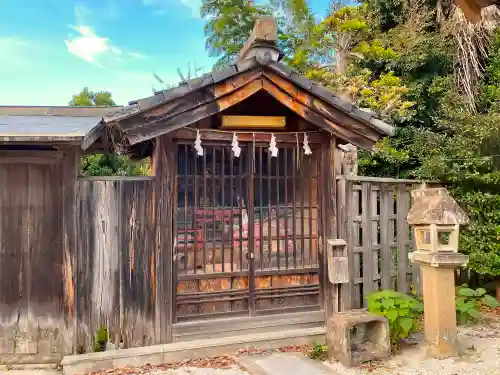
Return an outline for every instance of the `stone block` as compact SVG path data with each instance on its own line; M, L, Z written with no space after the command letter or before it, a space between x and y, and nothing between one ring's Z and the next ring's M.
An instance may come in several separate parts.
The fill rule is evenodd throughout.
M363 362L382 359L389 357L391 353L390 339L388 323L385 317L378 316L367 312L363 310L354 310L349 312L332 314L327 322L327 329L326 338L329 351L329 357L337 360L346 367L356 366Z

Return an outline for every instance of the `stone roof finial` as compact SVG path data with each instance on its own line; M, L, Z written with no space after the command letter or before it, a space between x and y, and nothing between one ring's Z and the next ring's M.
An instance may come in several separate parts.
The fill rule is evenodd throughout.
M271 61L279 61L283 56L283 54L276 44L277 40L277 29L275 19L270 16L262 16L257 19L252 32L242 48L238 55L237 62L240 62L247 59L255 57L260 63L266 64Z

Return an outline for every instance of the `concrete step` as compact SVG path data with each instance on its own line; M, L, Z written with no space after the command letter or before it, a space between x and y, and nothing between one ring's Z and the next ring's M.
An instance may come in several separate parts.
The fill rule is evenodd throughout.
M236 358L237 364L243 369L252 375L341 375L333 372L329 367L320 362L310 359L301 353L273 353L271 354L263 355L245 356Z
M312 344L325 341L325 327L317 327L315 328L308 328L242 335L223 338L216 338L143 347L67 356L62 359L63 375L75 375L119 367L140 366L147 364L159 364L180 361L202 357L210 357L234 354L238 349L253 348L271 349L294 345Z

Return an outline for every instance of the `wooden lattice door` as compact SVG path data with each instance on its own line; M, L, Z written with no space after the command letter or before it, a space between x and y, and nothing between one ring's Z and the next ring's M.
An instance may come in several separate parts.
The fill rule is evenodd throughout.
M198 156L190 144L178 145L178 169L176 227L174 250L176 264L174 268L176 275L175 279L176 321L235 315L254 315L320 308L318 222L319 218L318 189L318 164L313 157L301 155L296 145L280 145L279 157L273 158L268 153L268 145L252 144L241 144L242 151L240 157L235 157L230 145L204 143L204 155Z

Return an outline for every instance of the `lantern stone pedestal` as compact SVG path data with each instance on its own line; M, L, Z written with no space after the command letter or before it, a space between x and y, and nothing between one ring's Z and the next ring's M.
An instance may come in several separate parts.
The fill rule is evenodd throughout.
M425 338L428 346L427 350L430 357L441 359L457 356L459 354L456 340L457 334L456 311L455 300L455 269L466 265L468 257L461 254L448 254L441 256L430 256L416 251L411 258L412 263L420 265L421 278L423 286L424 306L424 324Z
M413 204L408 216L408 223L412 225L417 250L410 255L411 262L420 265L424 304L424 324L425 336L428 346L428 356L441 359L458 355L455 295L455 269L467 265L468 257L458 252L459 225L468 224L468 218L455 201L444 188L423 188L412 191Z

